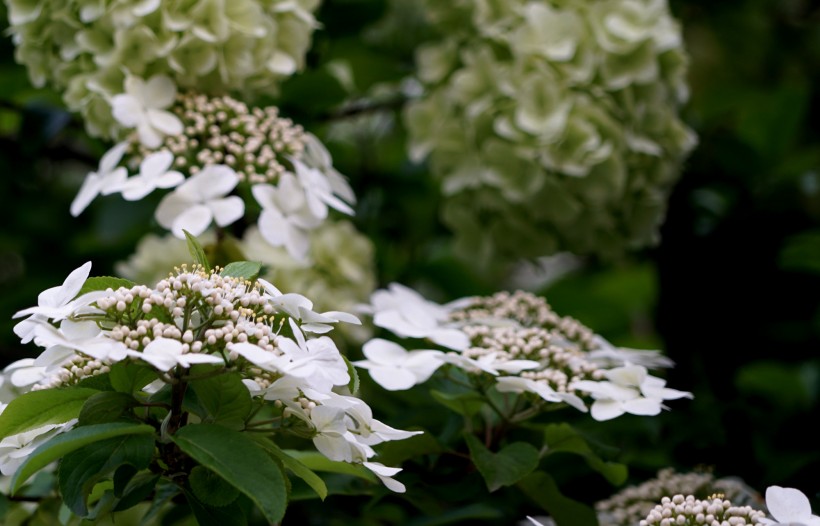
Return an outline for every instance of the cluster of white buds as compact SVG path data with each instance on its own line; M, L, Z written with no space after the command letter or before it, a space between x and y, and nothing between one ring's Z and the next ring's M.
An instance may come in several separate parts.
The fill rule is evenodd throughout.
M208 165L223 164L233 169L242 180L251 183L276 183L283 172L293 170L289 158L300 159L304 151L306 135L301 126L295 124L289 119L281 117L277 107L250 108L245 103L228 96L209 96L192 92L178 94L175 103L169 110L181 120L183 127L183 134L165 136L162 146L174 154L174 166L193 175ZM155 149L145 147L134 133L130 146L137 163Z
M685 497L680 494L671 497L663 497L661 504L655 506L650 512L645 519L640 521L640 526L741 526L746 525L763 526L766 515L764 512L756 510L748 506L735 506L721 495L715 495L703 500L697 499L691 495Z

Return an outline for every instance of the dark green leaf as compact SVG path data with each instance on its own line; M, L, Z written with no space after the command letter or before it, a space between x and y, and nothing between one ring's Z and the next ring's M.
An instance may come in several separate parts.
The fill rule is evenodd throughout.
M114 422L116 423L97 424L75 428L65 433L56 436L35 449L13 476L11 484L12 492L16 492L23 483L33 474L52 462L84 446L110 438L127 435L148 434L153 434L155 430L149 425Z
M199 499L192 491L185 489L184 492L189 505L197 521L200 526L245 526L247 522L246 516L238 504L235 499L233 503L223 507L210 506Z
M58 473L61 494L67 506L78 516L85 516L89 513L86 504L88 496L95 485L123 464L129 464L138 470L146 468L150 462L154 451L154 441L152 436L143 434L119 436L94 442L67 454L63 457ZM76 428L82 430L92 426Z
M119 498L123 496L126 488L135 475L138 473L139 469L131 464L121 464L115 471L112 479L114 495Z
M115 291L121 287L131 288L136 284L129 280L117 277L103 276L99 276L97 277L91 277L87 279L79 291L78 296L94 291L104 291L110 288Z
M255 280L258 276L262 266L261 262L241 261L228 263L220 273L221 276L228 277L232 277L245 279L251 281Z
M475 436L467 434L465 438L475 465L484 478L488 490L492 492L502 487L514 484L529 474L537 467L539 458L538 450L530 444L522 442L517 442L506 446L496 454L487 449Z
M304 464L295 458L287 454L266 437L258 436L252 436L263 448L278 459L290 471L310 486L323 501L327 495L327 488L323 480Z
M91 396L84 404L79 414L78 421L78 425L82 426L101 423L116 421L127 411L131 408L137 405L137 401L129 394L113 391L104 391Z
M74 386L77 387L92 389L99 391L110 391L113 389L110 382L109 373L102 373L83 378Z
M299 461L312 471L335 473L349 475L364 479L373 482L377 481L376 476L371 472L362 466L330 460L319 452L315 451L284 450L285 453Z
M459 414L469 417L473 416L479 412L486 402L484 397L480 393L472 391L460 393L448 393L437 390L430 390L431 395L440 403L451 410Z
M194 494L200 502L205 502L214 507L221 507L226 506L235 501L239 494L239 490L227 482L214 472L202 466L195 466L191 471L188 481Z
M189 252L195 263L200 264L204 269L208 273L211 269L209 262L202 246L199 242L196 237L186 230L183 230L187 241L187 245Z
M494 523L499 524L499 520L504 518L504 513L495 506L491 504L476 503L464 507L437 514L432 517L425 517L416 519L408 522L406 526L434 526L455 525L464 524L476 519L485 520L494 520Z
M590 467L600 473L612 484L617 486L624 483L628 475L627 467L622 464L603 460L594 452L584 438L573 428L568 424L562 423L560 424L551 424L545 427L544 434L548 454L563 452L572 453L582 456Z
M278 465L251 439L237 432L215 424L186 425L171 437L181 450L202 465L210 469L251 499L270 523L278 523L284 515L286 504L286 494L285 477Z
M597 526L598 522L595 512L589 507L562 494L553 478L545 472L537 471L528 476L518 484L524 493L551 515L555 520L558 526Z
M240 430L244 428L245 421L251 409L252 403L251 397L247 388L243 383L239 373L233 372L197 380L191 381L189 386L196 394L200 406L206 411L208 415L203 415L203 421L210 423L217 423L235 430Z
M381 463L391 466L397 466L401 464L405 461L414 458L419 458L426 455L441 453L443 448L431 433L426 432L422 434L413 436L404 440L387 442L380 447L378 458Z
M347 366L349 377L350 375L350 381L348 385L348 388L351 394L355 394L359 390L360 382L359 376L357 370L346 356L342 355L343 360Z
M112 386L115 391L132 394L146 386L157 378L157 373L151 368L137 362L123 361L112 365L109 377Z
M147 499L157 486L160 476L147 472L136 475L123 490L119 499L112 511L122 511L132 507ZM152 504L158 500L156 496L152 500Z
M12 400L0 416L0 439L48 424L63 423L77 417L86 399L99 392L93 389L73 387L75 388L50 389L26 393Z

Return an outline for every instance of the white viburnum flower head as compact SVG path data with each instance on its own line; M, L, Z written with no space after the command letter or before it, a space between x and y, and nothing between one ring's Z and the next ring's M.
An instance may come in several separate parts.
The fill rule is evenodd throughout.
M122 125L127 128L136 128L141 143L148 148L156 148L161 145L163 137L167 135L177 135L183 132L182 122L172 113L164 110L172 105L176 96L176 87L171 78L163 75L156 75L145 81L139 77L129 76L125 81L125 93L112 97L111 102L113 117Z
M160 225L172 231L175 236L181 239L185 238L183 230L189 231L195 237L205 231L213 221L219 226L226 226L238 220L244 214L245 204L239 196L227 196L239 182L239 178L232 168L222 165L210 165L175 188L173 192L165 196L154 214Z
M128 175L127 170L124 166L118 166L128 146L128 142L120 142L103 155L96 172L90 172L86 177L78 193L72 202L70 208L71 215L75 217L81 214L98 195L107 195L115 192L125 181Z
M766 506L774 520L765 518L761 520L764 524L790 526L820 526L820 516L812 514L811 505L806 495L799 490L792 488L785 488L778 486L770 486L766 491Z

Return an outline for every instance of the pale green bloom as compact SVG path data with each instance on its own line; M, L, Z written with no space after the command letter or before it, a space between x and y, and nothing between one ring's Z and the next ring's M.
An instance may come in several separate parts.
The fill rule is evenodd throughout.
M313 14L319 5L318 0L163 0L6 0L9 10L10 31L15 44L17 61L27 66L32 82L39 87L49 83L62 93L69 109L81 113L91 134L109 138L117 136L119 130L111 117L110 98L125 91L123 84L127 76L147 77L165 74L180 88L218 94L228 91L241 92L246 99L265 94L275 94L280 80L302 68L316 24Z
M668 194L680 171L680 165L697 142L694 135L677 114L688 93L684 80L687 60L678 25L669 12L666 0L568 0L541 2L530 0L454 0L450 2L425 1L430 20L443 37L420 48L417 54L418 77L426 93L406 109L405 120L410 136L409 150L414 161L427 158L445 196L443 218L456 234L456 247L474 261L497 262L564 251L611 256L656 242Z

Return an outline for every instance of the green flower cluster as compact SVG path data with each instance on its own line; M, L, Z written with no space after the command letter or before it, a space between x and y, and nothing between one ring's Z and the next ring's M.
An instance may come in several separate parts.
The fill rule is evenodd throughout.
M559 251L612 256L656 242L670 188L678 177L682 161L697 142L693 133L679 118L678 109L688 96L685 80L687 56L683 48L679 26L671 16L665 0L456 0L445 2L426 0L429 17L444 37L417 51L418 76L425 89L424 95L408 107L404 117L409 130L411 155L418 161L427 157L445 195L443 219L456 232L458 248L474 260L504 260L545 255Z
M123 85L127 74L145 78L166 73L180 87L215 93L238 91L247 96L276 92L278 81L302 67L316 23L312 13L318 8L318 0L6 0L11 30L16 47L16 59L27 66L32 82L37 86L50 84L62 93L70 110L81 112L91 134L106 137L114 136L117 128L111 115L110 98L125 91Z

